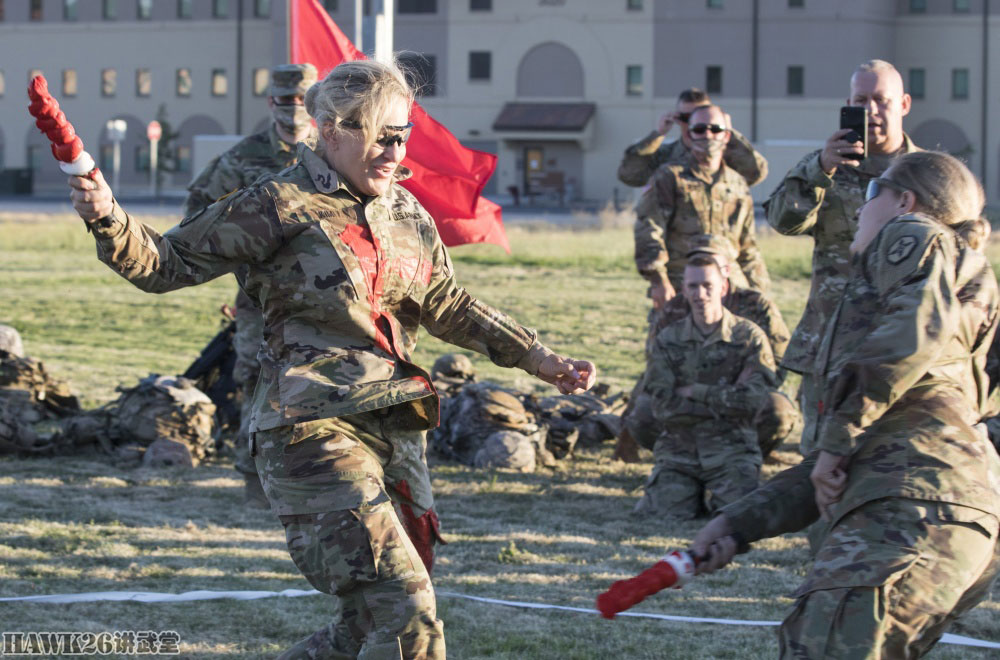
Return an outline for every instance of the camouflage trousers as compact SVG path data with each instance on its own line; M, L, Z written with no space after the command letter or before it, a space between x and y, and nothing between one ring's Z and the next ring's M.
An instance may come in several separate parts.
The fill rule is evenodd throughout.
M760 461L759 455L742 451L716 467L706 469L684 462L673 461L668 457L658 456L654 447L655 465L646 484L643 495L634 507L633 515L666 517L682 520L688 520L703 516L737 500L756 489L759 483Z
M796 592L797 601L779 629L781 658L916 658L927 654L952 622L984 598L1000 566L997 544L998 521L995 517L970 507L901 498L886 498L864 504L840 519L826 537L805 582Z
M822 379L811 373L803 373L798 393L799 406L802 414L803 426L799 451L804 456L808 456L816 446L817 440L819 409L822 393Z
M429 471L424 460L426 433L399 428L400 422L390 409L255 432L252 437L256 463L266 495L285 528L289 552L297 567L316 589L339 597L341 611L331 624L304 639L282 656L288 658L445 658L443 624L437 619L434 593L427 567L393 505L393 499L406 495L386 483L401 469L412 475L417 461L422 464L418 482L408 489L408 501L425 513L433 507Z
M799 420L799 412L785 394L775 390L764 400L754 416L754 423L762 456L766 457L789 437ZM642 447L652 450L660 431L660 426L654 416L652 408L652 397L643 391L645 374L633 390L628 407L623 415L623 422L633 439Z

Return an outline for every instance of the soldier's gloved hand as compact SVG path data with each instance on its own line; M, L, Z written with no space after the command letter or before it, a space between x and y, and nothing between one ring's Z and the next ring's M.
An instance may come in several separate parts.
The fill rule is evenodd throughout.
M861 163L855 157L864 153L863 143L859 141L851 143L844 138L852 129L839 129L826 142L819 158L820 166L828 175L832 175L838 166L843 165L858 167Z
M829 521L831 517L830 509L840 500L846 486L847 480L846 466L848 458L840 456L821 450L810 476L815 489L815 495L817 506L823 520Z
M575 360L551 353L539 366L537 377L546 382L556 386L562 394L576 393L588 390L595 384L597 375L596 367L591 361Z
M70 196L74 208L83 221L90 222L109 216L113 210L113 194L102 173L98 170L93 173L93 179L82 176L69 176L68 183L72 190Z
M719 514L707 523L696 535L691 546L692 553L697 557L699 562L696 568L696 574L711 573L727 565L738 551L738 544L735 538L728 518L723 514Z

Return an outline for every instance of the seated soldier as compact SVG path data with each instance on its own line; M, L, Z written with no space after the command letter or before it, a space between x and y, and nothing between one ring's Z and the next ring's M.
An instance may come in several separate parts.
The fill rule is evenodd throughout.
M722 299L723 306L734 315L751 321L761 329L767 337L775 361L779 363L789 342L789 331L776 304L758 291L736 285L730 276L732 254L728 241L712 235L702 235L693 240L694 247L686 256L687 260L699 255L713 259L724 277ZM782 392L773 389L764 400L753 420L762 454L765 458L787 438L801 417L792 401ZM627 453L637 457L637 448L627 446L631 440L648 449L652 449L659 432L653 414L650 396L643 391L644 372L633 392L628 408L623 415L623 433L619 438L618 453L623 456ZM692 307L684 295L669 300L652 318L646 348L647 360L656 336L668 325L689 315ZM785 370L777 369L778 385L784 380Z
M721 107L710 105L697 108L691 115L690 128L692 135L691 155L686 163L663 165L654 175L636 208L637 218L634 228L636 270L650 282L649 294L656 310L675 296L683 275L687 254L694 246L694 239L705 234L713 234L730 242L739 267L731 273L738 283L766 293L769 287L769 275L755 239L753 202L746 181L723 162L722 153L730 137Z
M770 391L776 387L775 363L767 337L754 323L731 314L721 303L726 281L717 261L706 255L696 255L689 260L684 272L683 293L691 308L691 314L666 326L655 338L649 359L644 391L650 395L659 435L654 448L655 465L634 513L690 519L705 513L706 491L710 492L708 511L714 510L756 489L762 457L751 421Z

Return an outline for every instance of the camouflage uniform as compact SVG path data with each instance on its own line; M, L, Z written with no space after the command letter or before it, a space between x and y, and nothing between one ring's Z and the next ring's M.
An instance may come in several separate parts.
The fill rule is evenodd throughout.
M768 221L778 232L788 235L811 235L814 240L811 289L801 321L793 333L790 345L780 365L803 376L799 395L804 421L801 450L805 456L815 446L819 405L819 388L815 363L819 343L841 296L849 274L850 262L849 246L857 229L857 212L863 203L868 182L885 172L895 156L870 155L858 168L839 166L831 178L822 170L819 161L821 151L817 150L804 158L790 170L765 204ZM908 136L904 136L903 154L918 150Z
M945 227L923 216L910 214L889 222L860 258L821 343L819 367L827 385L818 448L850 458L846 488L832 512L831 525L804 584L796 591L797 602L780 629L783 657L917 657L927 652L955 619L985 597L999 566L995 554L1000 512L1000 458L976 424L986 408L985 358L996 328L1000 298L990 264ZM798 466L782 472L763 487L721 511L747 541L801 529L819 518L809 477L817 453Z
M256 462L268 498L286 526L291 553L316 587L346 598L340 622L300 648L314 649L328 641L343 655L401 648L404 656L444 657L444 646L428 574L391 505L385 482L388 469L423 456L425 431L437 424L439 405L429 374L411 361L418 330L488 356L497 365L522 368L532 375L551 353L536 341L536 333L474 298L456 284L452 264L431 218L411 194L395 184L381 197L361 197L315 152L300 144L298 165L190 216L163 236L133 220L116 204L110 216L91 223L100 259L141 289L159 293L197 284L246 266L246 288L257 292L264 316L264 342L250 428ZM411 485L415 502L431 505L429 482ZM410 174L400 166L397 180Z
M635 513L691 519L702 513L705 489L711 491L710 510L729 503L756 489L761 459L756 434L749 423L769 389L775 388L774 362L766 336L757 326L724 310L720 325L707 337L702 336L691 316L667 326L657 337L650 359L645 388L652 398L654 412L660 433L653 450L655 465ZM690 384L695 388L691 398L676 395L676 388Z
M245 188L261 177L275 174L295 164L297 157L296 147L280 138L273 121L268 128L245 138L224 153L213 159L188 187L189 194L184 205L184 216L190 216L222 198ZM256 477L256 469L248 448L250 406L260 370L257 354L263 341L263 319L260 308L242 287L236 296L236 332L232 340L237 359L233 371L234 380L242 389L241 426L235 445L235 468L252 482ZM316 68L309 64L279 66L272 69L268 96L275 97L304 94L317 79ZM304 142L311 148L315 148L319 135L314 127ZM242 271L237 271L237 277L242 280Z
M680 291L688 255L705 234L727 238L736 257L731 276L739 286L749 286L765 293L769 286L769 278L764 261L755 241L753 203L745 180L724 163L716 174L709 174L693 163L686 165L668 165L657 171L649 188L643 195L636 208L637 218L634 229L635 239L635 260L638 271L652 283L669 280L675 290Z
M618 170L618 179L627 185L634 187L643 187L663 164L685 164L690 154L681 140L664 143L664 136L654 130L643 139L627 148ZM767 161L739 131L731 129L731 138L724 151L724 161L728 166L745 179L748 186L755 186L766 178L768 171Z

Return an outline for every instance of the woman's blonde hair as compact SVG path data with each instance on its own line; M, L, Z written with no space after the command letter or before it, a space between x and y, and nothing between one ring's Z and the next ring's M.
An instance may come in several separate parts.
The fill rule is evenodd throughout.
M379 131L385 123L384 119L394 99L402 98L408 105L413 102L414 93L398 63L395 58L389 62L370 60L358 60L341 63L322 80L313 85L307 92L305 98L306 110L316 121L321 133L326 124L332 124L337 131L343 130L341 126L342 121L355 122L360 125L367 149L373 145Z
M985 197L983 188L975 176L962 162L947 153L935 151L922 151L904 154L896 159L887 173L887 178L913 193L916 199L916 208L956 231L976 249L976 241L981 245L988 236L988 222L980 217L985 204Z

